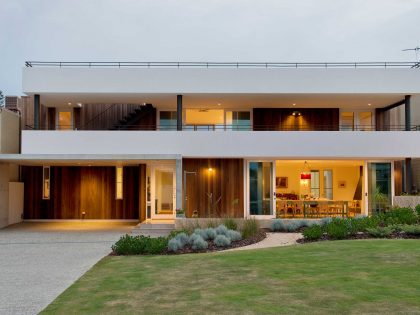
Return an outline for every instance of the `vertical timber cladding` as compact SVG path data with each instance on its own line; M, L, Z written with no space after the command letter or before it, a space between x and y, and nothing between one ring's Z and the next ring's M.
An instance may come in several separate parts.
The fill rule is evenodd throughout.
M186 212L186 217L192 217L195 211L198 217L243 217L244 211L244 190L243 159L191 159L187 158L182 161L183 169L183 207Z
M51 177L50 200L42 200L42 166L22 166L22 179L25 183L24 204L24 219L138 219L140 207L140 170L142 166L124 166L123 200L115 200L115 167L94 166L90 167L56 166L51 166Z
M322 130L339 130L339 108L253 108L253 129L258 131L259 130ZM293 116L293 112L299 112L301 116Z

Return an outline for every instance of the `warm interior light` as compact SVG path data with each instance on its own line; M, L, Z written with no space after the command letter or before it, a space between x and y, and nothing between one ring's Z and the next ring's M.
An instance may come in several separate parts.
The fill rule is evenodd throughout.
M70 106L73 104L70 102L67 104Z
M371 106L371 103L368 103L368 106Z
M301 116L301 113L298 111L293 111L292 114L294 116Z
M209 172L212 172L213 170L210 166L208 169Z
M291 104L294 106L296 106L296 103Z

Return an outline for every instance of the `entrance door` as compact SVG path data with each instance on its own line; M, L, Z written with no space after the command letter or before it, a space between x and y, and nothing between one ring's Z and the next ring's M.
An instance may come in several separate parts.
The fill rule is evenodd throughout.
M369 205L368 203L369 214L373 214L379 212L385 211L390 207L391 203L392 193L391 170L391 163L368 163L368 195Z
M151 185L152 191L151 216L152 219L175 219L176 191L176 185L175 168L171 166L151 166L151 178L152 180Z
M248 193L248 213L252 216L274 216L274 211L275 199L273 186L274 180L274 163L271 161L250 161L247 163Z

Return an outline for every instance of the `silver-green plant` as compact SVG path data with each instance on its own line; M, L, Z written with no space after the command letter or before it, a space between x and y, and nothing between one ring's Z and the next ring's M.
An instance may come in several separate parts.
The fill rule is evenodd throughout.
M207 233L205 229L197 228L194 230L194 234L198 234L199 235L205 240L209 239L208 238Z
M192 249L195 250L203 250L208 248L208 244L200 235L196 234L198 236L194 238L192 245Z
M218 226L215 230L217 234L218 235L222 235L227 236L228 230L228 228L224 225L222 224Z
M227 236L232 242L241 240L242 238L242 236L240 232L233 230L228 230Z
M188 245L188 242L189 238L187 234L182 232L182 233L177 234L175 237L175 239L177 239L182 245L183 248L187 243Z
M284 222L280 219L277 219L276 221L275 219L271 226L271 231L276 232L285 231L286 229Z
M207 236L207 240L214 240L217 235L217 234L214 228L209 228L205 229L205 231Z
M215 245L219 247L226 247L230 245L231 244L231 240L227 237L224 235L220 234L218 235L217 235L214 241Z
M173 252L177 252L177 251L182 249L185 246L181 244L181 242L176 238L172 238L168 243L168 250Z

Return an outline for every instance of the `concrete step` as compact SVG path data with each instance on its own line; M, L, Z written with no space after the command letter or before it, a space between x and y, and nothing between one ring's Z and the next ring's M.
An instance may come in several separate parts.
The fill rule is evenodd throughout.
M162 223L141 223L132 229L132 234L135 235L141 235L153 237L168 236L175 228L175 224Z

